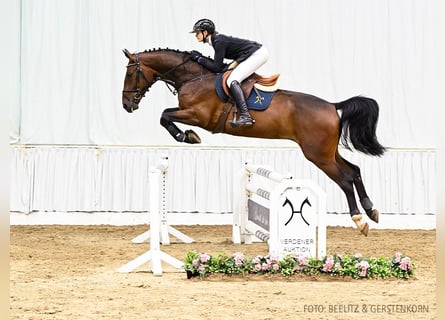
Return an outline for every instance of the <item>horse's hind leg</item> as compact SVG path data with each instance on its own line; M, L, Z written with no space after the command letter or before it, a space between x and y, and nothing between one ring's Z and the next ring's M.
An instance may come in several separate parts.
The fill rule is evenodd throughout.
M379 219L379 212L377 209L373 209L373 204L368 196L363 183L360 170L358 166L351 163L345 159L343 157L339 156L344 163L350 167L353 171L353 179L354 185L360 198L360 202L368 217L374 222L378 223Z
M335 182L338 184L345 194L346 196L351 217L354 222L362 234L367 236L369 228L368 223L362 221L362 216L358 208L354 192L354 179L352 173L352 169L344 163L338 160L337 155L334 159L330 158L311 157L306 151L305 156L324 172Z
M200 143L201 141L198 135L192 130L187 130L184 132L175 125L173 121L177 121L181 118L177 116L182 111L178 108L170 108L164 110L161 116L160 123L172 136L176 141L181 142L189 143L191 144Z

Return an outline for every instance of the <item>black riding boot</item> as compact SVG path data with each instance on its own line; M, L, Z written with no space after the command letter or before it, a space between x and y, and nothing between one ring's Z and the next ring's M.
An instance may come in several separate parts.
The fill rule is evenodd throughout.
M230 91L232 96L235 100L237 106L240 112L240 116L237 120L232 122L233 125L238 126L251 126L255 122L251 117L248 111L246 102L244 98L243 92L238 81L234 80L233 82L232 80L230 87Z

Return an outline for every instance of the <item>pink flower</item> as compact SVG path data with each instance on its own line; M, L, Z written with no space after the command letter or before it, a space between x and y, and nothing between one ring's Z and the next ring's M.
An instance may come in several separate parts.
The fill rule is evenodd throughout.
M200 261L204 263L207 262L211 258L209 254L205 253L203 254L201 254L200 257Z
M370 266L368 262L364 260L360 261L360 262L356 264L356 267L362 269L369 269Z
M307 257L302 255L301 255L298 257L298 261L299 265L307 266L309 263L309 261Z
M206 267L206 266L207 265L203 264L198 267L199 271L204 271Z
M323 267L322 271L327 272L329 272L332 268L334 264L334 260L332 255L330 255L326 260L323 266Z
M257 256L251 260L253 261L253 262L257 264L261 262L262 256L259 255Z
M400 264L400 268L405 271L411 270L413 267L411 263L411 261L409 257L403 257L405 258L401 259Z
M258 270L259 272L262 268L261 264L257 264L254 266L254 270L258 272Z
M402 253L398 252L397 252L394 257L395 258L395 262L400 263L402 257Z
M276 263L275 262L272 266L273 270L277 271L278 269L279 271L279 265Z
M269 269L270 268L270 264L268 263L263 263L261 267L264 271Z
M198 266L199 262L199 260L198 259L194 259L192 262L193 266L196 267Z
M340 262L336 262L334 266L336 269L340 269L341 267L341 266Z
M233 255L235 260L235 265L237 266L241 266L243 265L244 257L243 253L239 252L237 252Z
M363 260L361 261L354 266L360 271L359 276L362 277L366 277L367 271L370 267L369 263L366 261Z
M233 256L234 256L235 260L244 260L244 254L240 252L235 252Z

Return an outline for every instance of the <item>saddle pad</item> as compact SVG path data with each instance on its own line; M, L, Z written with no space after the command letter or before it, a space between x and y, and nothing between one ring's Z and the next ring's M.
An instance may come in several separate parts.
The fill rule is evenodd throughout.
M276 92L268 92L262 91L258 89L253 89L250 94L246 101L248 109L257 110L264 110L269 106L272 99L275 93Z
M223 74L225 73L218 73L215 82L215 86L216 92L218 96L223 102L227 102L228 101L230 97L226 94L222 86L222 82Z
M251 92L249 96L246 100L247 105L248 109L257 110L265 110L269 106L272 99L275 93L276 92L267 92L254 88ZM224 91L222 85L222 79L223 73L218 73L215 82L215 86L216 92L218 96L223 102L227 102L230 98Z

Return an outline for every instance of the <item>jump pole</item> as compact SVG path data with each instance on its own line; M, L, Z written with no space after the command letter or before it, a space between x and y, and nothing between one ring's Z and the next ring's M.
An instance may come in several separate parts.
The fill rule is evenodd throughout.
M160 188L161 192L159 196L160 198L160 241L162 245L170 245L170 240L169 233L180 240L185 243L191 243L195 240L181 232L168 224L167 213L167 184L168 162L168 158L166 154L162 154L160 163L156 168L161 172L160 183ZM132 239L132 243L143 243L150 239L151 230L149 230ZM153 195L152 193L151 199Z
M151 167L149 173L150 203L150 213L151 217L150 222L150 230L138 237L150 239L150 250L122 266L117 271L121 273L128 273L134 270L144 264L150 262L151 270L154 275L158 276L162 276L162 265L161 261L163 261L183 272L183 261L181 261L160 250L161 234L161 222L160 205L161 201L160 197L161 181L161 174L166 171L167 166L165 160L159 167ZM168 236L168 232L164 232L164 237ZM182 234L184 236L192 241L194 240ZM164 228L164 230L171 230L168 228Z

